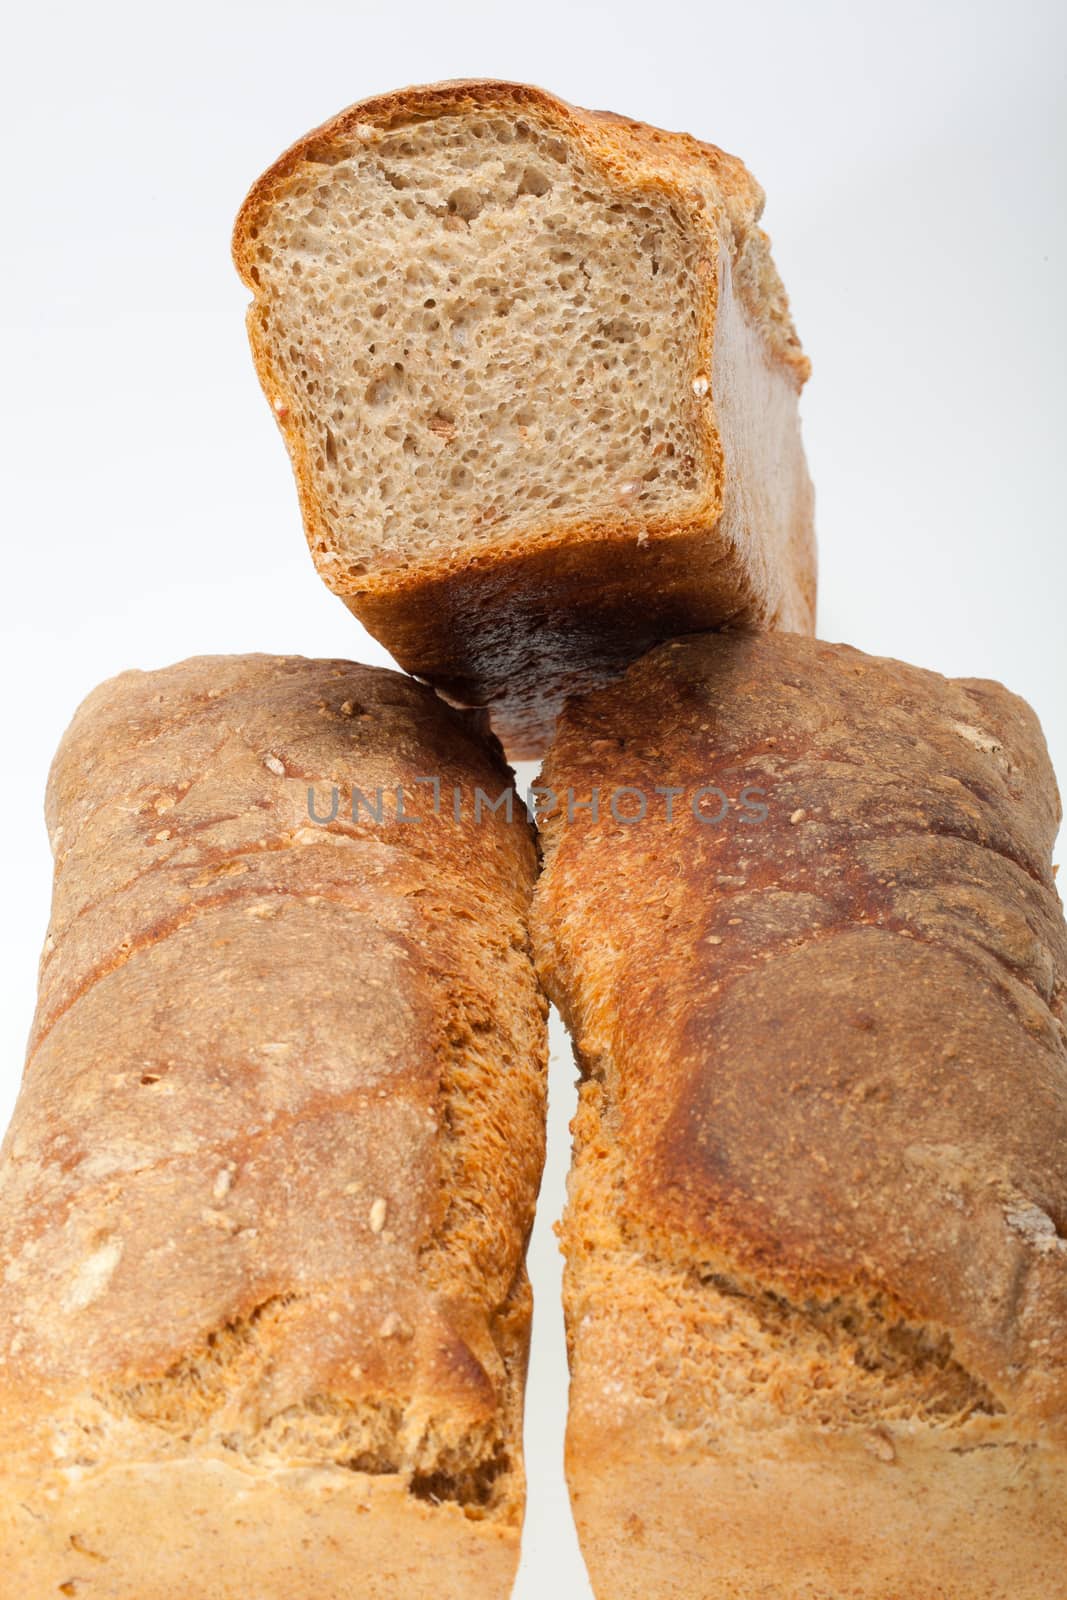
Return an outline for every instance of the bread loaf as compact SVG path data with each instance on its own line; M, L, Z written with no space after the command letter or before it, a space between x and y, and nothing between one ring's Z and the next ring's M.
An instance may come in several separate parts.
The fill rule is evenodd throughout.
M798 431L797 396L808 371L759 219L764 195L739 160L712 146L614 115L584 112L527 85L465 81L411 89L360 103L295 144L253 187L234 226L234 261L254 297L247 322L258 372L293 460L309 544L321 575L402 664L463 701L488 705L511 753L539 755L564 695L609 677L655 640L733 621L811 630L816 596L811 492Z
M48 820L57 863L54 903L24 1084L0 1162L0 1592L13 1600L245 1600L433 1600L507 1596L515 1569L523 1502L521 1411L530 1309L523 1259L543 1157L544 1015L528 952L526 915L536 856L525 817L472 807L478 788L495 801L510 776L475 716L449 710L428 689L394 673L332 661L241 657L192 660L162 672L124 674L89 696L62 742L48 785Z
M995 683L954 680L809 639L701 636L655 650L619 683L567 710L541 780L560 800L546 827L534 927L542 977L570 1023L584 1074L564 1242L572 1375L567 1468L584 1551L599 1600L802 1600L1061 1600L1067 1589L1067 1056L1063 1020L1067 939L1050 860L1060 807L1040 729L1030 709Z

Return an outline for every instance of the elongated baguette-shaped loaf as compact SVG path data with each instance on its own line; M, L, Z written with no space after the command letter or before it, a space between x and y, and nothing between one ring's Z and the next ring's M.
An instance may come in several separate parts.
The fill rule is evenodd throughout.
M770 636L693 638L652 652L619 684L568 709L543 773L564 814L548 819L534 933L543 977L571 1025L584 1071L565 1235L567 1312L573 1371L567 1466L582 1543L599 1600L1061 1600L1067 1589L1067 1057L1063 1021L1067 937L1049 858L1060 807L1040 729L1030 709L993 682L957 681L813 640ZM600 788L600 821L579 806Z
M608 678L656 640L734 621L804 631L814 627L815 573L811 490L800 440L796 398L808 371L760 222L764 194L739 160L712 146L611 114L582 111L528 85L478 81L414 88L359 103L297 143L254 185L235 223L234 261L254 297L247 320L257 369L293 460L309 544L321 575L402 664L464 701L491 706L495 727L515 755L540 755L564 695Z
M505 1599L514 1576L522 1511L521 1411L530 1306L523 1261L543 1156L544 1017L527 947L526 914L536 858L525 818L470 808L479 786L494 800L510 776L478 722L399 674L338 662L239 656L193 660L161 672L124 674L89 696L61 744L48 787L48 819L56 857L55 899L24 1086L0 1159L0 1593L12 1600L196 1600ZM383 816L350 821L353 785ZM441 780L440 816L420 777ZM417 822L396 822L396 786Z

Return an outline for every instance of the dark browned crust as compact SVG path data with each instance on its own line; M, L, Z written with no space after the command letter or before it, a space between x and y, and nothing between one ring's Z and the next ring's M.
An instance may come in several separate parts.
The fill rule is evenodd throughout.
M654 651L616 684L568 708L541 780L555 791L716 784L735 800L748 785L765 790L766 821L698 824L682 801L674 825L594 823L586 811L548 818L536 923L543 979L572 1026L587 1072L603 1082L610 1132L624 1163L625 1226L653 1260L683 1264L745 1292L778 1294L794 1305L860 1304L948 1338L954 1356L1022 1426L1067 1431L1067 1048L1063 1026L1067 940L1050 857L1061 810L1039 725L1028 707L996 684L952 680L841 647L782 635L690 638Z
M373 635L386 641L399 665L434 682L439 690L461 705L483 704L496 725L506 729L510 756L516 759L537 758L567 696L599 687L619 675L634 658L661 641L702 628L753 625L768 621L742 552L729 545L717 561L709 558L706 531L698 529L637 544L631 538L575 543L562 539L505 555L475 558L461 572L413 580L402 592L381 592L347 601Z
M770 468L755 455L745 477L757 480L765 515L781 526L782 552L769 554L763 527L747 524L733 496L722 431L709 416L703 421L702 491L685 507L638 524L630 513L551 523L476 552L460 547L410 567L346 570L314 490L308 446L292 415L254 299L247 318L254 360L292 459L309 547L323 578L405 668L435 683L460 703L491 706L496 729L513 759L542 755L564 697L606 681L657 640L734 622L804 632L814 629L816 573L810 488L801 456ZM567 133L624 189L653 185L671 198L708 242L699 367L713 373L720 241L730 259L733 288L760 353L754 359L799 391L809 372L759 220L763 191L737 158L685 134L670 133L618 115L584 111L530 85L476 79L406 89L358 103L299 140L254 184L240 210L233 233L233 257L243 281L258 295L253 248L261 217L296 173L315 163L330 164L342 157L360 126L382 129L483 106L533 112Z

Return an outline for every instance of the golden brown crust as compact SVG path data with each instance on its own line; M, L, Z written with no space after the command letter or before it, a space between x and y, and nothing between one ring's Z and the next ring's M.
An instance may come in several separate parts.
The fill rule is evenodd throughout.
M1062 1455L974 1429L962 1436L934 1427L830 1434L796 1432L758 1441L724 1432L710 1450L689 1450L680 1438L671 1454L663 1451L661 1430L630 1416L626 1441L587 1433L568 1453L568 1471L581 1545L597 1600L645 1600L651 1593L675 1600L945 1600L1060 1600L1067 1547L1067 1463Z
M734 622L810 633L814 629L816 571L811 488L800 443L795 400L809 372L765 235L758 227L764 193L738 159L709 144L608 113L586 112L529 85L475 80L409 88L356 104L297 142L252 186L235 223L232 246L237 270L254 295L247 323L255 365L292 459L309 545L322 577L406 669L437 683L465 704L491 705L498 732L512 757L538 757L549 738L564 695L596 687L655 641ZM550 522L482 547L445 549L412 566L345 564L316 492L311 454L263 326L253 248L263 218L295 176L316 163L332 163L360 134L484 106L531 112L575 142L625 195L650 187L668 196L702 244L704 296L695 373L710 373L714 403L701 412L701 491L683 510L643 520L639 529L629 512Z
M677 1468L677 1500L657 1520L687 1527L702 1493L737 1506L739 1534L700 1587L676 1592L730 1596L733 1582L779 1596L782 1556L802 1517L757 1559L747 1518L767 1518L780 1464L794 1462L798 1501L858 1547L872 1537L873 1502L841 1497L851 1450L908 1453L908 1469L884 1487L885 1514L921 1529L923 1504L948 1539L931 1593L1054 1596L1047 1577L1067 1550L1064 1449L1067 1432L1067 1043L1063 1027L1067 936L1050 864L1060 805L1040 729L1029 708L995 684L955 680L786 634L688 638L652 652L618 683L568 708L541 780L562 799L543 829L546 859L534 926L543 980L571 1025L586 1072L565 1238L575 1386L571 1424L572 1479L590 1511L583 1537L598 1549L605 1595L640 1591L609 1584L608 1504L631 1462L630 1486ZM965 1453L988 1449L990 1500L1004 1507L1003 1561L977 1585L946 1578L966 1536ZM804 1571L814 1596L881 1595L896 1576L902 1597L927 1593L887 1565L847 1588L829 1540ZM607 797L624 784L649 796L649 818L639 825L614 822ZM714 784L732 803L718 824L695 820L692 793ZM586 800L599 787L602 821L564 799ZM655 786L678 788L672 824ZM1026 1566L1027 1527L1043 1531Z
M0 1544L5 1556L4 1580L18 1600L52 1600L52 1596L87 1596L94 1600L301 1600L351 1600L354 1583L361 1600L466 1600L509 1595L518 1556L518 1530L513 1526L469 1518L459 1506L412 1498L395 1478L342 1469L241 1467L222 1455L218 1458L137 1462L83 1473L72 1486L69 1474L46 1472L27 1481L15 1495L0 1497ZM195 1556L187 1537L190 1527L196 1531ZM42 1517L38 1508L43 1500L53 1514ZM53 1513L58 1499L66 1514Z
M516 1554L522 1504L521 1399L530 1311L522 1260L539 1178L543 1135L544 1017L527 951L525 921L536 856L524 816L473 810L476 788L494 801L511 777L476 718L449 710L425 687L387 671L294 658L199 658L155 674L126 674L97 690L78 713L54 763L47 799L57 882L24 1086L0 1161L0 1373L4 1555L48 1576L58 1529L95 1506L119 1561L110 1595L142 1599L161 1577L131 1566L122 1525L107 1526L120 1479L134 1507L147 1488L127 1481L137 1462L181 1483L207 1484L216 1458L250 1474L265 1507L294 1466L317 1469L306 1516L374 1494L371 1481L342 1489L346 1476L391 1480L390 1517L410 1504L412 1538L434 1542L426 1511L442 1501L468 1571L479 1541L470 1521L496 1529L484 1547ZM224 1566L197 1594L228 1594L241 1575ZM382 822L349 808L353 787L382 809ZM266 1565L263 1594L288 1596L284 1562L272 1578ZM499 1561L487 1554L488 1595L507 1592ZM375 1595L408 1594L377 1576ZM220 1539L240 1506L220 1508ZM277 1515L303 1516L300 1498Z

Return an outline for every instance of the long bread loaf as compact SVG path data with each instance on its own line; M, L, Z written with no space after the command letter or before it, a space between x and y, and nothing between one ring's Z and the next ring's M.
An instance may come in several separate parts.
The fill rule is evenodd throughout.
M48 787L48 820L57 863L54 904L24 1085L0 1159L0 1594L21 1600L237 1600L410 1600L507 1596L516 1564L523 1499L521 1408L530 1308L523 1259L543 1157L544 1015L527 948L526 915L536 857L525 817L471 806L478 788L495 801L510 780L494 742L411 679L342 662L235 656L118 677L89 696L61 744Z
M617 684L567 711L541 781L556 792L534 922L543 978L571 1025L584 1071L566 1230L566 1306L574 1370L567 1465L582 1543L600 1600L669 1595L676 1600L1062 1600L1067 1583L1067 1057L1063 1027L1067 941L1050 858L1060 807L1041 732L1030 709L995 683L954 680L809 639L698 637L656 650Z

